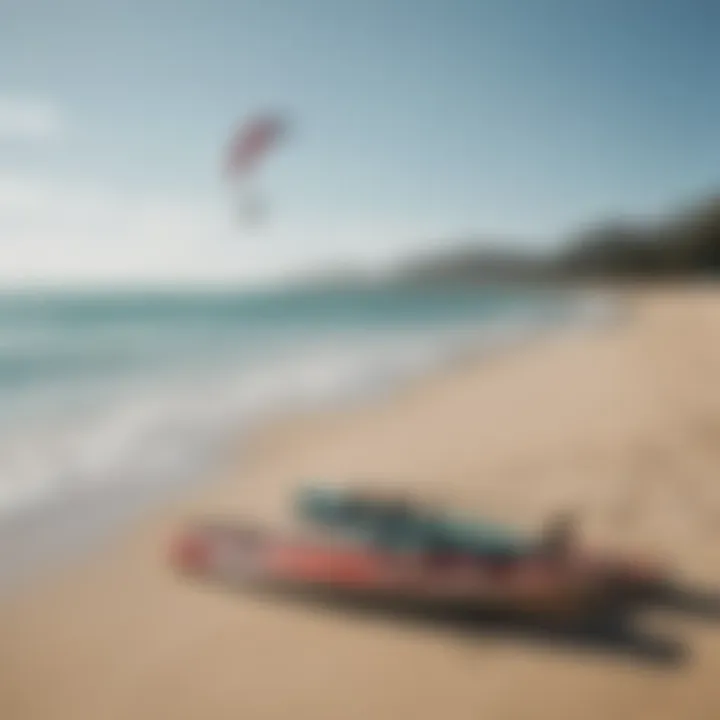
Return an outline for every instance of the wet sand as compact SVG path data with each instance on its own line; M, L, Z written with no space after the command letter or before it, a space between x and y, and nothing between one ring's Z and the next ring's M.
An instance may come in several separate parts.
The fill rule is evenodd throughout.
M638 619L636 632L644 639L601 649L586 641L570 644L519 629L486 625L464 630L429 622L398 623L387 617L327 611L295 604L275 603L187 583L170 573L163 552L167 540L185 516L208 511L237 512L279 523L287 522L285 501L294 484L306 478L353 478L408 486L431 499L476 510L491 518L534 529L554 510L570 507L581 513L587 543L638 550L667 559L689 582L720 583L720 289L628 292L629 312L610 329L559 332L509 354L452 368L369 406L289 420L258 437L251 453L207 486L137 527L100 554L52 576L0 605L0 718L69 720L182 718L304 719L487 718L720 718L720 622L668 612L647 613ZM689 654L683 663L660 662L666 638L683 645Z

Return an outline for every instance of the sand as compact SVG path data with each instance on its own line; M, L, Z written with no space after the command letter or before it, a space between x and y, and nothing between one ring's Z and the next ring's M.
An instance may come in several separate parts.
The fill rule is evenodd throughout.
M628 293L622 321L602 330L564 331L536 340L531 346L481 362L465 363L366 406L293 419L263 434L241 461L200 490L137 527L100 554L43 580L0 606L0 716L3 720L219 719L439 718L471 719L554 718L720 718L720 623L658 611L638 617L638 632L683 643L689 652L685 662L667 665L643 654L573 647L489 628L464 633L423 623L400 624L383 617L356 616L267 601L186 583L169 572L163 553L166 540L185 516L207 511L239 512L285 523L284 501L293 484L305 477L365 478L378 483L407 484L426 496L528 528L536 528L550 511L570 506L581 513L587 543L642 551L668 559L688 581L720 584L720 290L672 289Z

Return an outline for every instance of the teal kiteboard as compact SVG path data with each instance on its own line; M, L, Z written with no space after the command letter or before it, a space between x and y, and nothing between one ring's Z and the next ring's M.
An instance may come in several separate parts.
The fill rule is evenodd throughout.
M536 543L507 528L481 520L443 513L411 503L397 503L350 489L318 485L311 485L301 488L295 495L294 509L297 516L305 522L345 537L389 551L404 552L419 552L435 550L457 554L513 558L524 557L538 549Z

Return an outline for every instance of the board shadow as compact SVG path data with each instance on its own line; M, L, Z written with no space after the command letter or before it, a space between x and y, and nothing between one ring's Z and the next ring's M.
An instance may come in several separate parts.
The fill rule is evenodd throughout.
M639 664L674 669L684 665L690 658L689 648L678 639L649 633L640 628L634 608L628 605L619 605L573 620L535 616L499 609L482 608L471 605L426 604L413 601L324 588L242 587L217 580L214 587L227 591L248 593L267 600L302 604L351 619L360 615L392 622L414 630L449 633L466 641L498 640L527 643L549 649L599 654Z

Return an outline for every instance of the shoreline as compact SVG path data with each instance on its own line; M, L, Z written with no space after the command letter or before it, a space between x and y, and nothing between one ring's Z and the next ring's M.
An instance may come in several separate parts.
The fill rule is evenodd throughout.
M720 392L713 381L720 362L720 291L633 293L632 311L624 322L590 333L561 333L502 357L502 362L468 361L411 384L388 397L351 409L324 410L304 418L290 418L257 435L242 461L144 521L98 556L78 564L0 606L0 715L8 720L111 718L312 718L365 717L469 718L636 718L709 720L720 715L716 676L720 666L720 626L666 617L643 623L644 630L679 636L692 648L695 661L671 674L634 660L492 636L469 637L269 603L184 583L168 571L164 556L167 538L188 515L217 511L249 514L273 524L288 522L285 499L297 482L310 478L359 480L406 485L429 497L520 526L534 527L551 508L578 506L588 542L647 550L667 558L690 578L720 585L720 529L711 514L720 511L720 494L715 489L720 460Z
M390 372L384 380L346 388L335 396L311 401L308 407L270 409L269 414L246 426L225 428L214 441L214 450L203 463L184 472L182 476L158 481L109 482L76 487L33 501L0 517L0 608L4 598L13 596L43 581L43 574L55 575L74 563L103 550L130 532L135 525L163 512L164 506L182 503L184 497L213 483L206 478L223 474L227 467L242 468L244 453L251 452L258 436L272 436L274 428L332 414L344 415L366 407L372 408L390 401L396 396L468 367L494 363L559 334L594 331L617 312L617 299L595 289L591 292L576 292L570 300L562 296L560 317L539 322L536 318L507 319L503 317L486 325L481 321L477 329L469 333L465 328L458 338L448 340L447 352L434 352L432 358L416 366Z

